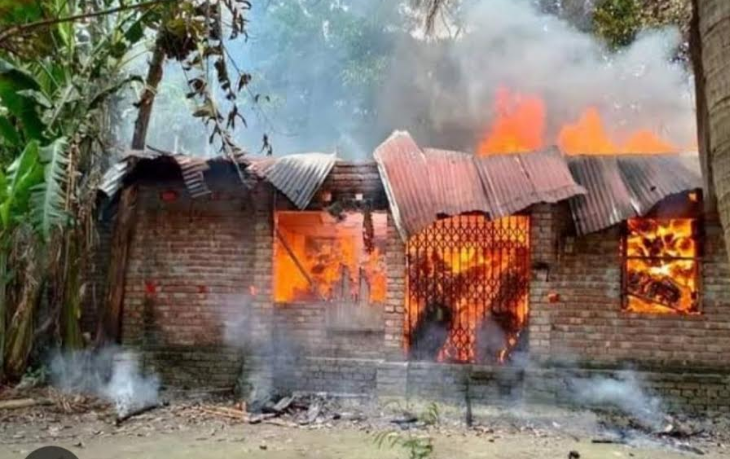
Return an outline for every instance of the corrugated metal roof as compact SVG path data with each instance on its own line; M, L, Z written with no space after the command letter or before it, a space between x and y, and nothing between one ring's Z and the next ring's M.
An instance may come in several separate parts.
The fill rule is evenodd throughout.
M497 218L513 214L538 202L557 202L568 198L579 235L599 231L633 217L646 214L662 200L672 195L701 188L702 184L698 154L636 155L611 155L564 157L556 150L542 152L481 157L453 151L420 148L407 132L397 131L374 151L378 172L387 196L396 225L404 238L417 233L442 216L478 211ZM311 153L274 158L250 158L236 159L240 164L247 164L247 170L270 182L300 209L305 209L335 166L335 154ZM186 186L193 198L211 193L204 177L213 161L231 162L229 157L200 158L154 151L132 151L106 172L98 189L111 197L119 190L125 177L140 159L172 158L179 165Z
M570 199L571 208L575 224L579 234L585 234L612 226L634 215L630 194L621 176L616 157L610 156L586 156L569 158L569 168L576 182L586 188L588 194Z
M434 193L434 200L435 212L447 215L454 215L465 212L478 211L487 212L490 207L478 170L474 165L474 157L460 152L430 149L425 149L425 155L428 166L428 177L431 189Z
M334 154L312 153L308 154L292 155L278 158L237 158L236 161L247 165L247 170L268 181L291 200L300 209L305 209L334 166L336 159ZM105 174L99 189L109 197L113 196L120 188L126 175L132 171L132 164L139 160L152 160L162 157L171 158L179 165L186 188L194 199L211 193L205 178L205 172L209 170L211 162L220 161L231 163L231 158L227 156L219 156L207 158L157 151L128 151L122 160L112 166Z
M576 181L589 190L586 196L571 198L570 203L578 234L584 234L602 230L629 218L646 214L663 199L676 194L702 188L702 180L700 172L698 155L676 154L664 154L660 155L610 155L573 157L569 159L570 169Z
M294 203L300 209L305 209L331 171L336 161L336 154L312 153L285 156L266 161L253 162L248 169L267 180Z
M117 163L111 166L105 174L99 189L109 197L114 196L121 186L126 175L132 171L134 163L140 160L153 160L162 157L172 158L180 167L184 182L191 195L195 198L211 194L205 181L204 172L209 170L209 161L222 159L218 157L210 159L202 158L180 154L167 153L153 150L133 150L125 153L124 157Z
M422 230L443 215L454 215L475 211L487 213L493 218L507 216L540 202L553 202L584 193L584 189L574 182L563 157L556 151L535 153L478 157L470 154L434 149L421 150L407 132L396 132L376 150L374 156L378 164L394 218L402 237L406 238Z
M198 198L210 194L211 190L209 189L205 180L204 172L210 169L207 159L180 155L175 155L174 157L181 169L184 182L189 192L193 198Z
M109 197L111 197L115 195L121 186L123 180L129 171L130 165L128 161L124 160L114 164L105 172L98 189Z
M375 150L374 155L388 199L395 224L404 240L412 232L416 232L428 226L435 218L436 210L435 204L431 197L429 177L424 154L408 133L403 131L396 131L382 144Z

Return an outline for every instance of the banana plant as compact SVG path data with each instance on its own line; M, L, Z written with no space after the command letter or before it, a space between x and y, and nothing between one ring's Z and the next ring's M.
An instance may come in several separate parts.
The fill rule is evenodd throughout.
M30 206L32 190L43 182L43 168L40 159L38 142L34 140L29 143L19 156L7 169L7 174L0 170L0 375L4 367L5 343L7 334L5 329L6 319L8 313L6 301L6 289L12 273L8 271L8 254L12 240L13 231L21 224Z
M62 344L76 346L81 344L79 327L81 279L85 237L77 214L90 215L86 208L94 202L81 202L83 175L98 168L98 161L105 152L103 122L105 102L139 77L125 75L125 59L133 47L144 39L148 21L155 21L156 9L132 10L83 25L72 22L63 22L14 43L30 42L34 45L6 54L0 45L0 338L0 381L4 367L13 378L22 375L33 344L35 307L43 284L52 289L51 330L59 330ZM0 0L0 26L8 27L51 17L71 16L80 12L79 2L71 0L34 0L26 2ZM32 230L35 260L9 261L14 234L20 226ZM7 305L7 289L13 273L7 272L8 266L20 265L33 269L37 276L23 275L14 298L17 304Z

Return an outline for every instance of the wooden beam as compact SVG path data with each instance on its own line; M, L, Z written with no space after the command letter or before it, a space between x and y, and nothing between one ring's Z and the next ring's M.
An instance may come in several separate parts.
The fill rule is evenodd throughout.
M275 230L277 238L278 238L281 244L300 272L305 278L309 284L312 291L323 301L327 301L321 294L316 284L305 268L300 261L280 231L277 226Z
M96 340L97 345L102 345L109 342L119 342L121 338L121 326L127 265L130 245L135 222L136 211L137 185L128 185L121 193L112 237L107 281L106 300L102 304L98 315L99 319Z

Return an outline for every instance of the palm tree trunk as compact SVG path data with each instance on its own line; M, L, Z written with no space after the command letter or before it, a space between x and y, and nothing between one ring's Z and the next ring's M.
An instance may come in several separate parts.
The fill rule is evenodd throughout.
M720 220L723 226L726 246L730 250L730 0L695 0L699 41L695 51L695 68L699 68L698 83L698 115L701 152L708 177L716 199Z
M714 214L717 209L716 200L712 183L712 170L709 155L705 154L709 147L709 116L705 88L706 84L702 56L702 42L700 34L700 23L698 13L698 0L692 0L694 13L690 24L690 52L695 80L696 109L699 151L703 153L700 157L705 192L704 199L705 207L707 211Z

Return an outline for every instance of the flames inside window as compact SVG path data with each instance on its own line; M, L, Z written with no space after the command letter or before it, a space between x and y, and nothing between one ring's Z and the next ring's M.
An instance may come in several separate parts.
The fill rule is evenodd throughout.
M698 275L698 246L696 234L696 219L654 219L638 218L629 220L625 244L625 307L628 311L645 313L678 314L698 313L697 279Z
M317 301L339 300L372 303L385 301L386 291L385 251L387 227L387 215L383 213L345 213L338 219L326 212L277 212L276 217L274 273L274 298L276 302Z
M409 240L407 247L407 317L405 328L407 350L411 359L461 363L491 363L504 362L510 353L523 342L528 309L530 217L517 216L491 221L481 216L459 216L439 221Z

